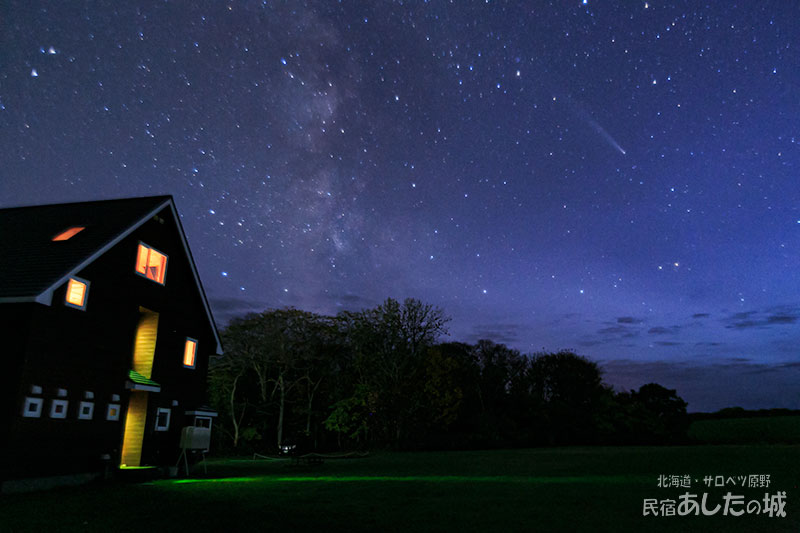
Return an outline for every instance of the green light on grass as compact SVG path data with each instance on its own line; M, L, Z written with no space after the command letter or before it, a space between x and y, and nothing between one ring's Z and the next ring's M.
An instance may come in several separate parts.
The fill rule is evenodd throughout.
M578 476L542 477L504 476L291 476L277 477L261 476L259 477L240 477L204 479L200 478L158 481L157 484L199 484L222 483L250 483L254 482L271 483L308 483L315 482L320 483L349 482L413 482L436 483L516 483L539 484L574 484L597 483L631 483L631 476Z
M232 477L230 478L195 479L184 479L161 481L158 484L182 484L205 483L244 483L258 481L263 481L270 478L258 477Z

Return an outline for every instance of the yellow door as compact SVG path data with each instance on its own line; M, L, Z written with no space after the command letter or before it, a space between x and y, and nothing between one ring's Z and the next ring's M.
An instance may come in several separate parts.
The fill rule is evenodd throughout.
M144 432L146 420L148 393L145 391L132 391L129 402L125 423L125 427L121 457L121 466L126 467L136 467L141 466L141 455Z
M120 464L129 467L141 466L141 453L147 413L148 392L132 390L127 411ZM136 333L132 362L132 367L134 371L149 379L151 378L156 342L159 314L144 308L140 307L141 314Z

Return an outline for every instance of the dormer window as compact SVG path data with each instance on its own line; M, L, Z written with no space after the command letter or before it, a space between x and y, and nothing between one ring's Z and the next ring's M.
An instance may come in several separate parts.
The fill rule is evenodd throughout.
M67 286L65 298L65 305L78 309L85 310L89 286L89 282L85 280L77 278L70 278Z
M139 243L138 248L136 266L136 272L145 277L163 285L165 281L165 277L167 264L167 256L163 254L143 243Z
M84 227L79 227L71 227L53 237L51 241L64 241L68 240L86 228Z
M189 368L194 368L195 364L197 345L197 340L186 337L183 361L183 366Z

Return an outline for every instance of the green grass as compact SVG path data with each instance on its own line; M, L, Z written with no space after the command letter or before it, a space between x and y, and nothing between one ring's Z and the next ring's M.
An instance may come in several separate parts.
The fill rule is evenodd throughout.
M800 446L702 446L686 447L575 448L425 453L379 453L360 459L329 461L317 466L292 466L285 461L215 460L209 463L207 476L135 484L99 484L32 494L0 496L0 531L240 531L644 531L800 531L800 494L797 489L800 472ZM692 483L691 493L708 492L712 508L728 489L748 500L762 498L765 489L705 488L701 479L707 475L770 474L770 492L786 490L786 519L758 516L642 517L643 498L675 499L687 489L656 487L659 474L688 474L699 481Z
M800 443L800 416L775 416L769 417L737 418L700 420L692 423L689 430L689 436L697 441L712 444L737 444Z

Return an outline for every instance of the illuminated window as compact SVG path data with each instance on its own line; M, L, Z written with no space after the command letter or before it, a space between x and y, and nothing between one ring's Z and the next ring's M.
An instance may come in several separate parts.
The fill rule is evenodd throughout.
M38 398L26 397L23 408L22 416L25 417L37 418L41 417L43 402L43 398Z
M155 428L156 431L167 431L169 428L169 424L170 420L171 410L166 408L158 408L156 417Z
M183 359L183 366L189 368L194 368L195 364L197 345L197 340L193 339L187 337L185 344L184 354Z
M138 247L136 266L136 272L145 277L164 285L167 263L167 256L144 244L140 243Z
M51 400L50 418L61 419L66 418L68 405L68 400Z
M68 306L83 310L85 309L89 285L88 281L75 278L70 278L66 288L65 304Z
M82 401L79 406L78 413L78 419L85 420L91 420L93 417L94 403L90 402Z
M52 239L52 241L64 241L68 240L86 228L84 227L71 227L55 236Z
M118 421L120 417L120 404L108 404L106 416L106 420L114 421Z

